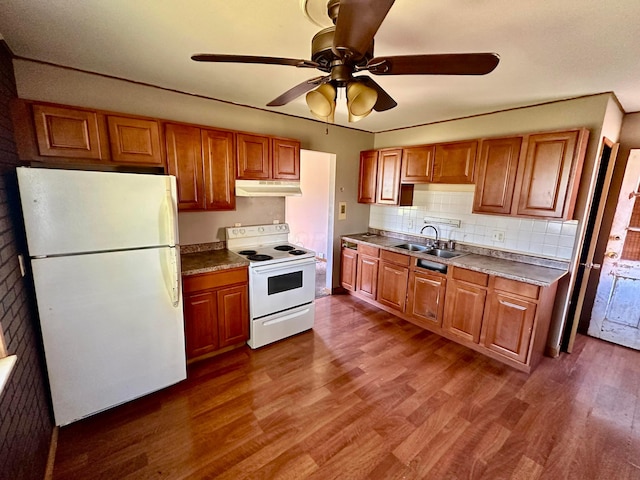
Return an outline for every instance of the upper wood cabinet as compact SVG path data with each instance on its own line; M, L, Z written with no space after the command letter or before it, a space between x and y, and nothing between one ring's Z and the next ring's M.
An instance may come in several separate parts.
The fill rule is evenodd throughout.
M478 162L478 175L474 199L473 212L499 214L529 217L561 219L567 220L572 218L588 139L588 129L578 129L569 131L532 134L521 137L514 137L482 140Z
M168 172L177 177L178 195L178 206L180 210L231 210L235 209L234 145L232 132L203 129L191 125L175 124L167 123L165 127Z
M402 152L401 182L406 183L428 183L432 181L433 175L433 166L435 151L435 146L431 145L420 146L404 148Z
M358 189L358 203L375 203L376 199L377 183L378 155L376 151L362 151L360 155L359 184Z
M271 176L271 156L269 146L269 137L239 133L236 135L237 157L237 178L242 179L269 179Z
M466 183L470 184L474 182L475 163L477 150L477 141L471 141L459 142L435 145L434 163L432 181L433 183L450 183L455 184Z
M33 104L33 123L39 155L47 157L57 157L78 159L102 160L108 158L108 149L104 146L105 135L103 123L96 112L85 110L48 105ZM28 105L17 106L23 115L28 115ZM28 135L24 128L17 128L17 133L22 132ZM27 117L20 120L29 122ZM22 126L28 128L27 124Z
M482 140L480 144L480 150L477 163L477 176L473 207L473 213L484 213L507 214L511 212L515 182L522 141L522 137L514 137Z
M300 180L300 145L299 141L277 138L271 138L272 150L272 178L286 180Z
M300 176L300 143L295 140L286 139L242 133L236 133L237 161L237 178L242 179L265 180L269 179L284 180L299 180Z
M134 164L158 166L164 166L160 138L160 129L157 121L153 120L130 117L107 115L107 123L108 127L112 161L119 164Z
M399 200L400 178L402 151L401 149L393 149L391 150L382 150L378 152L378 166L376 203L382 204L397 205Z
M382 150L363 151L360 155L360 171L358 194L358 203L375 203L389 205L411 205L413 200L413 185L401 185L400 179L402 156L402 149L386 149Z
M518 202L514 209L516 215L552 218L572 219L578 187L588 139L588 131L584 129L570 131L535 134L525 137L526 147L525 154L520 162L515 193Z

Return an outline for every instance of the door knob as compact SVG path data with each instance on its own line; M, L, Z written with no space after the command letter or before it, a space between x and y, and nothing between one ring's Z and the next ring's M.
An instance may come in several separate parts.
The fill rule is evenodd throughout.
M618 258L618 254L615 252L608 252L604 254L606 257L611 258L613 259Z
M621 240L621 236L619 235L612 235L611 237L610 235L610 240L619 241Z

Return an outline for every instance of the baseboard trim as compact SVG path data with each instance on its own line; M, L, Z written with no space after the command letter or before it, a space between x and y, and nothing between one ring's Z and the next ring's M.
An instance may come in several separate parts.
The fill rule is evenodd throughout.
M59 428L58 426L55 426L52 432L49 451L48 455L46 468L45 473L44 480L53 480L53 475L55 459L57 448Z

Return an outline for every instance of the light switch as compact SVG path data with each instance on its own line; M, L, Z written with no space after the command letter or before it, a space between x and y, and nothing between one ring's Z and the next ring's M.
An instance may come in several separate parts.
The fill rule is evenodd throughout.
M338 219L341 220L346 220L347 216L347 206L346 202L339 202L339 212Z

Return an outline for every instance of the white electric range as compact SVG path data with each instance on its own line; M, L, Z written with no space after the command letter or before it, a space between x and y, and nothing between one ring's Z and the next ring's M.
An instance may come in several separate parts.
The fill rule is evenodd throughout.
M272 224L232 227L226 228L227 249L250 260L249 274L250 337L247 344L254 349L307 330L313 327L315 313L314 309L315 291L315 252L288 243L289 228L288 224Z

